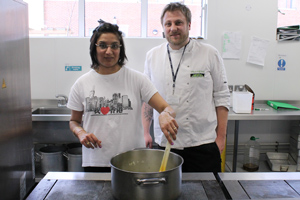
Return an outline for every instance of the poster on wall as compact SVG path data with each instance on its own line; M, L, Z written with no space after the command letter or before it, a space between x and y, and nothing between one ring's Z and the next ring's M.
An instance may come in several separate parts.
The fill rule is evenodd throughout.
M241 49L241 45L242 37L241 32L224 32L223 37L222 53L222 57L225 59L240 59Z
M269 41L267 40L256 37L252 37L252 41L251 42L249 51L248 55L247 62L250 63L258 65L264 66L266 54L267 54L267 49L269 45Z

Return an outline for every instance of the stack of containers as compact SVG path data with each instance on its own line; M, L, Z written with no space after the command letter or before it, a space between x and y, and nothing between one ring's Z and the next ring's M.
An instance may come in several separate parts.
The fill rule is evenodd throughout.
M295 161L296 161L297 165L296 171L300 171L300 124L298 121L299 124L294 124L292 127L292 128L290 136L290 149L289 147L290 154Z

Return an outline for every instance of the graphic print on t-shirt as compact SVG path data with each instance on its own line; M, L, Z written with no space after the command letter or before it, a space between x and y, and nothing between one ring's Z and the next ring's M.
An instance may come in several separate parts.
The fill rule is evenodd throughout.
M117 114L120 115L128 115L127 110L133 110L131 106L131 102L128 96L129 95L121 95L121 93L112 93L112 98L100 97L95 96L95 90L93 86L93 88L90 92L89 97L86 97L85 102L86 100L86 112L93 112L95 113L91 116L100 116Z

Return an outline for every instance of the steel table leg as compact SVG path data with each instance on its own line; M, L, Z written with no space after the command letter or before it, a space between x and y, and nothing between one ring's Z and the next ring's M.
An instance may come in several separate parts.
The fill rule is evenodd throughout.
M236 172L237 158L238 145L238 141L239 125L239 120L235 120L234 138L234 143L233 158L232 168L232 172Z

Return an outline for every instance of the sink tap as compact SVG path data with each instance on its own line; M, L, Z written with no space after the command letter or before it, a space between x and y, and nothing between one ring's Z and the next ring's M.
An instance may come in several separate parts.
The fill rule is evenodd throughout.
M58 102L58 107L66 107L67 106L68 98L67 96L62 94L58 94L57 96L56 94L56 98L62 97L64 99L59 99Z

